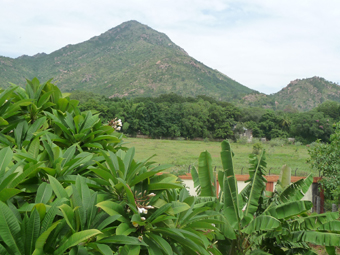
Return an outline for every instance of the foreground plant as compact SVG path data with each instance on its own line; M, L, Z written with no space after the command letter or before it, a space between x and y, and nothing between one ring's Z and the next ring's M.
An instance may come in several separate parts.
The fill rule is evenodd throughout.
M219 231L214 225L222 223L217 217L217 213L211 210L209 203L202 202L197 206L196 199L188 194L176 176L168 173L159 174L169 166L156 166L148 160L139 162L134 159L134 148L127 150L122 146L122 135L115 131L121 124L115 127L102 124L98 116L90 111L81 112L77 106L77 102L71 100L49 81L43 84L35 79L27 82L25 89L14 86L0 93L0 112L5 113L0 120L0 254L29 255L44 254L48 255L79 254L104 255L116 253L129 255L142 254L211 254L221 254L213 243Z
M220 251L228 251L228 254L314 254L307 243L326 246L330 254L335 254L335 248L340 242L338 212L318 215L309 213L312 206L311 201L300 201L311 185L313 180L311 175L304 179L286 186L279 183L274 192L266 192L265 166L265 151L258 157L250 155L249 183L239 194L232 162L232 152L228 141L223 141L221 155L223 170L218 173L218 178L221 188L219 195L219 205L214 208L222 214L220 218L223 222L219 227L224 236L218 236L218 247ZM192 173L196 186L200 191L201 200L207 197L214 197L216 193L216 180L212 170L211 157L208 152L204 152L200 155L198 172L192 168Z

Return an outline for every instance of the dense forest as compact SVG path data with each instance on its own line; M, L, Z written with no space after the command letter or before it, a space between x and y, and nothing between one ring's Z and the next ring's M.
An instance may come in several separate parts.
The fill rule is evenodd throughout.
M216 100L208 96L184 97L173 93L161 95L157 97L143 97L131 99L121 98L109 98L89 92L77 92L72 93L71 97L80 101L80 107L82 111L94 109L101 113L102 119L106 122L116 118L121 119L123 124L122 130L125 134L133 136L137 134L147 135L154 138L167 137L182 137L190 139L197 137L206 138L223 139L227 138L237 140L245 129L251 129L254 137L270 139L291 137L305 144L313 142L318 139L325 142L329 141L330 136L333 132L333 124L340 121L340 104L333 101L326 101L309 112L285 111L277 111L256 107L238 107L230 103Z

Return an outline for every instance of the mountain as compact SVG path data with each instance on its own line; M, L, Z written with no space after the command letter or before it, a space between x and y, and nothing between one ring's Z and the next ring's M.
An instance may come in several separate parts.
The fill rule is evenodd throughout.
M278 92L271 95L267 95L259 93L253 93L244 97L241 102L245 105L252 106L259 106L271 109L289 111L293 110L306 111L311 110L319 105L323 102L328 100L340 102L340 86L335 83L320 77L315 76L315 77L303 79L298 79L291 81L288 85Z
M160 94L173 92L185 96L206 95L221 100L230 100L239 98L254 91L244 86L223 74L206 66L188 55L183 49L176 45L164 34L156 31L136 21L128 21L98 36L93 37L87 41L74 45L68 45L50 54L43 53L32 56L22 56L15 59L0 56L0 86L5 87L10 82L20 85L25 85L25 78L31 79L36 76L41 82L52 78L62 91L67 92L78 90L96 92L111 97L117 97L156 96Z

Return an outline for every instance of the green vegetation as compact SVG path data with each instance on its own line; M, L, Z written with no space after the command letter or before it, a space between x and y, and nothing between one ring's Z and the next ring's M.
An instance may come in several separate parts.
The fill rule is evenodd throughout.
M211 156L207 151L200 153L198 172L194 167L191 171L196 188L202 201L206 201L209 197L214 203L214 210L219 213L219 218L221 222L217 227L221 230L218 246L226 254L234 255L239 254L315 254L307 243L312 243L326 246L328 254L335 254L335 247L340 243L340 234L330 233L339 226L339 212L331 212L320 215L308 213L312 206L312 201L300 201L314 180L311 175L292 184L283 178L290 175L290 167L284 167L281 177L273 192L265 192L267 180L263 177L266 173L266 164L265 151L258 157L250 155L249 179L246 187L239 194L233 164L233 152L228 141L223 141L220 155L224 170L218 172L218 181L222 187L217 201L216 199L216 176L213 171Z
M186 140L165 140L153 139L131 138L130 137L123 140L127 143L123 145L129 148L134 147L136 148L136 159L141 160L145 159L152 155L156 154L153 160L162 164L171 164L174 166L168 169L177 172L183 170L188 171L190 165L197 167L197 155L199 155L201 151L208 150L212 156L212 164L218 171L223 169L219 156L219 142L192 141ZM294 175L297 168L296 174L299 176L307 176L310 172L315 176L319 175L318 171L305 162L309 158L307 147L303 145L296 145L272 146L269 142L261 145L266 151L267 170L272 174L279 174L282 166L289 162L289 165L292 169ZM243 174L248 173L248 155L252 153L253 149L253 144L232 143L233 149L235 155L233 159L235 173L241 174L241 169Z
M85 110L96 109L106 122L116 117L122 120L123 124L122 130L126 134L133 136L137 134L147 135L154 138L166 137L199 138L230 139L235 141L244 138L245 129L252 129L252 136L259 138L264 137L268 140L278 138L285 139L293 136L297 141L308 144L320 139L324 142L328 142L330 136L333 132L333 123L340 121L340 103L327 101L311 111L290 113L254 107L248 108L240 108L230 103L218 101L208 96L184 97L172 93L153 98L117 99L110 99L92 93L82 92L73 92L71 97L80 101L80 109Z
M313 146L309 148L308 152L311 157L307 159L314 169L318 170L323 178L321 181L321 187L324 191L325 197L327 203L327 207L331 209L331 204L340 204L340 140L340 123L337 123L335 132L331 136L329 145L322 143L318 140Z
M31 79L36 76L41 80L46 80L52 77L60 89L64 92L73 92L77 90L98 93L106 97L117 98L155 97L164 94L174 93L185 97L190 96L206 95L220 101L229 101L240 107L260 107L287 112L308 111L327 101L335 101L340 102L340 87L336 84L319 77L300 79L291 82L279 92L271 95L266 95L248 88L216 70L208 67L189 56L185 51L175 44L165 35L135 21L128 21L100 35L75 45L68 45L49 54L42 53L31 56L22 56L15 59L0 56L0 85L9 87L9 82L24 86L26 78Z
M74 45L68 45L49 54L38 54L32 57L24 56L14 59L0 57L0 84L5 87L10 82L20 85L25 85L25 78L31 79L36 76L41 80L46 80L53 77L59 88L64 92L79 90L98 93L106 96L119 97L155 96L171 92L187 96L192 96L205 94L221 100L234 100L254 91L244 86L221 73L208 67L191 57L182 49L176 45L165 35L135 21L128 21L106 32L87 41Z
M70 98L49 81L42 84L35 78L27 83L25 89L13 85L0 92L0 254L21 255L56 255L77 254L100 255L112 254L133 255L174 255L193 255L250 254L313 254L308 244L325 245L329 254L335 254L335 246L340 243L338 212L319 215L308 215L313 203L300 200L312 182L311 175L291 185L282 180L274 193L265 192L266 182L263 176L266 172L266 160L263 151L260 157L250 155L249 182L246 188L238 195L230 145L227 140L222 142L221 158L223 167L217 176L222 190L217 198L211 154L204 150L199 157L198 171L191 169L196 188L201 191L199 197L192 197L176 176L167 172L158 175L170 165L159 165L148 160L136 160L134 147L124 148L123 135L117 131L121 125L119 120L110 121L110 125L102 124L98 114L93 111L82 111L78 106L78 101Z
M212 210L202 210L208 203L195 203L195 198L191 197L174 175L166 173L158 177L157 173L167 169L168 165L156 166L147 160L139 161L134 160L135 148L127 150L122 147L122 135L118 133L110 126L101 124L98 114L93 114L89 111L82 112L78 107L78 102L61 93L57 87L49 82L40 84L38 79L29 80L25 89L15 86L0 91L0 254L27 255L51 254L55 255L70 254L88 254L93 255L112 254L196 254L196 250L201 254L221 254L214 243L215 233L208 233L214 228L210 225L200 226L205 222L218 223Z
M326 101L333 101L340 102L340 85L320 77L311 77L313 78L299 79L292 81L284 88L278 92L271 95L269 95L254 93L246 96L240 101L240 105L243 105L255 107L263 107L274 110L280 110L286 112L308 111L319 106Z

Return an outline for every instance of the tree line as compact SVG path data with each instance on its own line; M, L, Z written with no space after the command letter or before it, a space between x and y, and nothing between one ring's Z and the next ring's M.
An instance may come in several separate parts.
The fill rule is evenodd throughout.
M292 137L305 144L313 142L318 139L324 142L328 142L333 130L334 123L340 121L340 104L333 101L326 101L313 110L307 112L287 111L277 111L256 107L246 107L238 106L228 102L219 101L207 96L185 97L173 93L161 95L157 97L142 97L130 99L126 98L109 98L89 92L82 92L78 91L72 93L71 98L79 100L81 110L97 110L105 122L115 118L121 119L123 123L122 132L129 135L144 134L154 138L165 137L184 137L190 139L196 137L220 139L238 139L240 134L246 129L251 129L254 137L270 139Z

